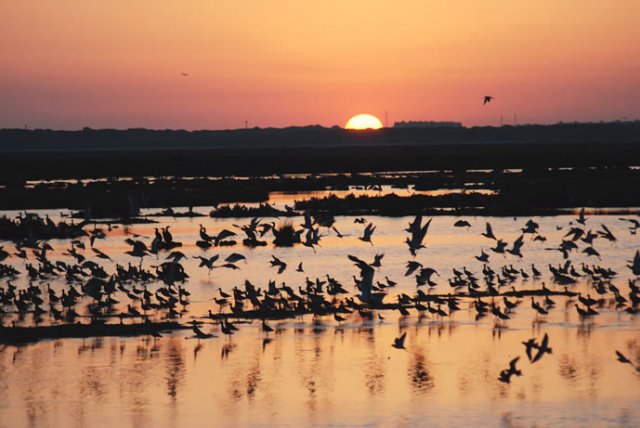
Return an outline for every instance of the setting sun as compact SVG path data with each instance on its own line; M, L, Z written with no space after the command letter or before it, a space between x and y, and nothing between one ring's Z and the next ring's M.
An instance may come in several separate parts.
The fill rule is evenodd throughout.
M346 129L362 130L365 129L379 129L383 127L382 122L376 117L372 115L368 114L359 114L349 119L345 126Z

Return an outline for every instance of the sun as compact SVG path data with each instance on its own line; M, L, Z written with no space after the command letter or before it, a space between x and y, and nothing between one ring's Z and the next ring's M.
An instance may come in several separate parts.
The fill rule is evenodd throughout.
M369 129L378 129L383 128L382 122L376 117L372 115L368 114L359 114L349 119L345 126L346 129L360 130Z

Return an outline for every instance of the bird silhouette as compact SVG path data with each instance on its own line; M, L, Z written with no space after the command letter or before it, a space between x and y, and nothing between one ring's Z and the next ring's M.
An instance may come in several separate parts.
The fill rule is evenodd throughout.
M486 231L480 235L490 239L497 240L493 232L491 224L487 222L486 225Z
M376 228L372 223L369 223L363 232L363 236L358 238L364 242L369 242L372 246L373 244L371 238Z
M516 365L520 358L519 356L510 361L509 368L501 371L498 380L502 381L501 382L509 384L512 376L522 376L522 370L517 369Z
M533 363L534 363L540 360L545 353L551 354L553 349L548 346L549 342L548 334L545 333L545 334L541 343L538 347L538 351L531 361Z
M392 345L394 348L399 349L406 349L404 345L404 344L406 337L407 332L404 332L401 336L394 339L394 343Z
M633 365L633 364L627 357L623 355L620 351L616 350L615 352L617 357L617 360L622 363L625 364L630 364L632 367Z
M537 348L538 346L535 340L535 338L532 338L525 342L522 342L526 349L526 354L530 362L532 360L533 356L533 350Z

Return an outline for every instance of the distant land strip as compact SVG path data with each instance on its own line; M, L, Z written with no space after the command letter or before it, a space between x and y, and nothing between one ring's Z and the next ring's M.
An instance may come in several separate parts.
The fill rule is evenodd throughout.
M640 122L614 123L536 125L460 128L391 128L374 131L349 131L339 128L325 128L317 126L276 129L255 129L224 131L95 130L69 131L0 129L0 182L42 179L69 179L132 176L198 176L263 175L288 173L367 172L405 170L443 170L568 167L628 166L640 164Z

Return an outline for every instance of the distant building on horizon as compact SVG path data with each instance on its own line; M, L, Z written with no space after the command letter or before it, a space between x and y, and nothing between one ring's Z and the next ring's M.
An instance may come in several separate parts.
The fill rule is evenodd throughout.
M394 123L394 128L436 128L440 127L459 128L463 127L462 123L458 122L444 121L401 121Z

